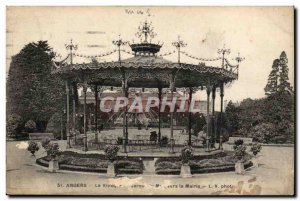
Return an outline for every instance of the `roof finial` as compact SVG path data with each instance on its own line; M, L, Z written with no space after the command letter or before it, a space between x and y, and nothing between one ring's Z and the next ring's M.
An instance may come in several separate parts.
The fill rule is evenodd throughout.
M240 52L238 52L238 56L234 59L238 62L238 64L244 60L245 60L245 58L240 56Z
M118 51L119 61L121 64L121 51L120 47L129 43L128 41L123 41L121 38L120 33L119 35L119 39L117 40L113 40L112 43L118 47Z
M230 49L226 49L225 46L225 44L224 44L222 49L218 49L218 54L222 54L222 68L224 68L224 67L225 62L224 64L225 57L225 53L228 54L230 54Z
M71 64L73 64L73 50L77 50L78 46L77 45L73 45L72 40L71 38L70 43L71 44L65 44L66 49L69 50L70 50L69 56L70 55Z
M178 40L173 42L172 43L173 47L174 45L178 51L178 63L180 63L180 48L182 47L186 47L187 45L184 41L180 39L180 35L178 35Z
M144 37L144 41L142 42L147 43L148 43L148 37L153 38L157 35L154 31L152 26L152 22L148 23L146 18L143 24L140 24L142 25L138 27L138 33L137 31L136 36L142 40L143 35Z

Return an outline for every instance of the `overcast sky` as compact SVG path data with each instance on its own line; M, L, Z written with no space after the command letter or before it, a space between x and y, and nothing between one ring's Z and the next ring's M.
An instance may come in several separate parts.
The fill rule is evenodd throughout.
M226 44L226 48L230 48L232 53L226 57L233 63L238 51L245 59L240 66L239 79L225 89L225 100L241 101L245 98L257 98L264 97L264 89L274 59L279 57L282 51L287 52L290 82L294 87L294 46L293 7L217 7L213 8L205 7L166 7L162 8L154 7L110 7L106 8L96 7L54 7L26 8L8 7L7 12L7 71L12 56L18 53L25 44L41 40L48 40L51 47L63 57L67 54L65 44L69 42L71 38L78 47L77 53L89 55L101 54L116 49L111 41L118 38L119 33L124 40L133 41L139 41L135 36L137 28L144 19L151 21L157 34L152 42L164 42L161 53L169 52L175 50L171 44L179 35L188 45L183 50L196 57L213 58L218 57L217 50ZM182 62L199 63L199 61L182 56ZM176 54L164 58L177 62ZM114 54L104 60L116 60L118 55ZM205 93L197 93L197 98L206 99ZM129 57L125 53L122 58ZM124 49L130 50L128 46ZM220 62L213 65L220 65Z

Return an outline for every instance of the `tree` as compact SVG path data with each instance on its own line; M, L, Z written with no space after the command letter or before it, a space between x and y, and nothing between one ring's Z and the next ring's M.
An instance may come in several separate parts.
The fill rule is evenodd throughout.
M229 132L234 133L238 131L240 127L239 122L239 115L240 109L233 104L230 100L225 110L225 113L228 121L229 127Z
M247 98L240 103L239 110L239 115L238 113L239 118L238 119L239 123L239 128L238 133L244 136L245 137L247 136L251 128L264 121L264 118L261 111L262 111L262 108L264 108L264 104L263 99L259 99L253 100L249 98Z
M229 124L233 125L234 120L238 121L239 128L237 133L245 137L253 137L256 141L268 143L270 142L275 143L294 143L294 96L290 94L285 91L278 91L278 92L269 96L268 97L254 100L248 98L248 99L243 100L239 106L235 108L237 113L234 119L230 114L233 114L228 111L232 111L235 109L230 103L228 108L226 108L226 113L228 120L230 120Z
M266 98L262 98L253 100L249 98L242 101L238 107L236 107L230 102L225 112L230 125L230 132L237 131L238 134L245 137L252 137L257 141L267 143L294 143L294 96L291 85L288 81L288 74L287 57L285 52L282 52L279 59L274 59L272 69L269 76L268 82L265 88Z
M223 141L227 141L229 138L230 133L228 132L229 126L230 128L229 122L227 118L227 117L226 113L222 113L222 116L220 112L215 112L216 120L215 125L216 123L217 135L217 141L220 137L221 134L223 138Z
M287 57L285 52L283 51L280 56L280 62L279 62L281 69L279 80L280 83L278 87L279 91L283 92L284 91L289 93L290 95L293 91L293 90L288 80L289 80L288 76L288 72L289 70L287 65L288 61Z
M265 121L270 122L276 125L285 120L293 123L294 121L294 96L286 93L287 92L279 92L276 94L270 95L270 96L264 99L264 102L263 107L261 111Z
M21 116L14 114L10 115L7 116L6 129L6 133L7 137L11 137L16 138L18 133L21 132L23 126L22 125L23 121Z
M257 142L266 143L270 143L276 134L276 132L275 125L271 123L262 123L258 125L257 125L252 128L251 129L249 133L249 137L253 137L253 140Z
M46 127L48 121L55 112L62 109L64 101L63 100L64 87L62 80L58 77L52 74L51 75L52 64L52 60L55 54L49 46L47 41L39 41L36 43L32 42L24 46L24 48L16 55L12 57L12 61L10 65L9 73L7 83L7 110L8 114L15 114L21 116L24 122L26 122L31 119L36 122L37 130L43 131Z
M266 98L265 101L264 107L262 111L263 116L265 121L274 124L276 129L276 135L277 141L281 141L282 143L289 142L289 143L294 142L294 115L295 110L294 103L294 95L292 94L287 93L287 91L281 91Z
M272 69L269 75L268 81L266 87L264 88L266 96L276 93L278 91L278 87L279 73L279 60L277 59L276 58L273 62Z
M269 96L280 91L282 92L283 91L290 93L289 94L293 93L293 90L289 82L288 73L289 70L287 65L288 61L287 57L285 52L283 51L281 54L279 59L275 59L273 62L272 69L269 75L268 81L266 87L264 88L265 92L266 95Z

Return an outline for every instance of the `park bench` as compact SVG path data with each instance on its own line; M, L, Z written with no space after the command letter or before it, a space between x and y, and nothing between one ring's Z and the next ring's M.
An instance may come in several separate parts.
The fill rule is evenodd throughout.
M232 145L233 145L235 141L240 139L243 140L245 145L248 145L252 143L253 139L254 138L239 137L229 137L229 138L228 142L225 143Z
M52 133L29 133L29 139L32 140L42 140L46 138L49 138L51 140L55 140L54 134Z

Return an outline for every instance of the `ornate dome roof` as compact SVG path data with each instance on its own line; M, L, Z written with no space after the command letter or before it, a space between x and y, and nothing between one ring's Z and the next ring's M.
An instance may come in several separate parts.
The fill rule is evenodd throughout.
M151 39L155 37L156 35L156 33L154 33L153 28L150 22L149 24L146 20L143 24L138 27L138 31L136 34L137 37L140 38L141 42L139 43L130 44L130 46L135 55L155 55L158 51L159 53L161 46L162 48L162 44L157 44L151 43ZM150 38L150 42L148 42L148 38Z
M154 54L160 51L160 49L162 46L157 44L147 43L142 43L138 44L131 44L130 46L133 52L135 52L136 55L140 54L141 55Z

